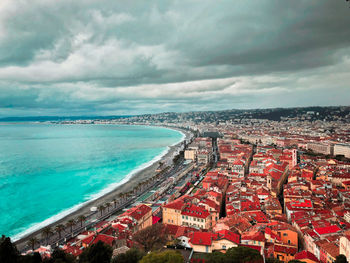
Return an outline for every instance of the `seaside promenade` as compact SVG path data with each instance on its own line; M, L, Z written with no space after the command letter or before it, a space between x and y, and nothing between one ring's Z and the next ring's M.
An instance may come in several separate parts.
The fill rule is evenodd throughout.
M115 199L119 201L101 211L94 211L84 215L86 219L82 222L75 220L73 225L67 226L66 224L64 229L61 233L61 238L58 233L53 231L46 237L43 236L41 232L38 232L23 238L15 242L18 249L21 253L25 252L31 249L27 243L32 237L36 237L38 241L35 246L35 249L41 246L45 246L50 245L52 249L64 244L68 240L73 238L85 231L93 228L100 223L113 216L123 211L123 209L127 208L135 204L138 199L153 189L155 189L161 185L168 177L173 176L182 172L187 169L187 166L181 161L163 173L161 173L159 177L143 188L139 189L135 194L124 198L116 196ZM53 230L59 223L55 223L49 226Z

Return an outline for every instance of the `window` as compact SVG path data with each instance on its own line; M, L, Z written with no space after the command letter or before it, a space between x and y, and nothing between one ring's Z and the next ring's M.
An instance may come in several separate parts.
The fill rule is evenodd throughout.
M182 216L182 219L184 219L184 216Z
M222 245L222 249L226 249L226 245Z
M292 241L288 240L288 244L291 244L291 242Z
M288 234L287 233L283 233L283 236L288 236Z
M170 221L170 219L168 219L168 224Z

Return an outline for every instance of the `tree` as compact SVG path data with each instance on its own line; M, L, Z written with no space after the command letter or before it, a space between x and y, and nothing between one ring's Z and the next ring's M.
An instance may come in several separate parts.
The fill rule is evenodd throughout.
M138 263L145 255L145 253L139 249L133 248L124 253L120 254L113 258L112 263Z
M55 249L52 254L50 259L48 259L44 260L44 263L75 263L75 259L74 256L66 253L62 250L58 249Z
M108 245L100 241L96 242L98 243L92 245L84 250L79 259L79 263L110 263L112 255L112 248Z
M41 263L42 261L41 255L37 252L35 252L35 253L23 256L20 257L19 260L20 263Z
M103 212L105 209L106 208L102 205L98 206L98 208L99 212L100 210L100 214L102 217Z
M36 245L39 244L40 244L38 239L35 237L30 238L27 242L27 245L34 251Z
M275 258L266 258L265 262L268 263L283 263L283 261L281 261Z
M63 224L60 224L55 226L55 230L58 234L59 235L59 239L61 239L61 234L63 230L64 232L65 228Z
M335 262L336 263L348 263L347 259L346 258L343 254L341 254L337 256Z
M109 213L109 208L111 207L111 203L109 202L107 202L106 205L106 207Z
M154 224L144 229L139 231L133 235L133 240L140 244L146 252L151 250L157 246L158 245L162 245L166 242L166 238L164 232L164 225L162 224Z
M180 263L184 262L184 258L183 257L179 252L175 251L171 251L167 250L169 251L159 252L152 252L148 254L141 259L140 263Z
M117 201L115 198L113 200L114 206L115 209L117 205Z
M16 248L12 243L10 238L3 235L0 239L0 262L7 263L17 263L18 261L19 254Z
M75 225L75 220L74 219L70 219L67 223L66 226L69 227L70 227L70 231L72 234L73 230L73 226Z
M225 254L224 254L220 252L216 251L212 253L211 253L207 255L206 254L206 258L205 262L208 263L224 263L226 262L226 258Z
M42 235L46 240L46 241L47 246L49 242L49 238L53 233L53 232L51 228L52 227L47 226L45 227L44 227L42 231Z
M225 254L224 254L220 252L215 252L211 254L208 255L208 260L207 258L206 262L211 263L217 262L222 263L262 263L263 259L259 252L257 250L246 247L240 247L242 246L238 247L234 247L227 250Z
M81 216L78 216L77 221L80 222L80 226L82 227L84 222L85 222L86 218L87 217L83 215L79 215Z

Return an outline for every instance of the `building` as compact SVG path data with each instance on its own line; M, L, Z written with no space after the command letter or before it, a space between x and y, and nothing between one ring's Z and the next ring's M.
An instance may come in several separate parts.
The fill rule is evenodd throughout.
M135 232L143 229L147 227L152 225L152 208L144 204L141 204L137 206L132 208L131 208L122 214L120 217L126 217L131 219L135 221L136 223L135 228Z
M346 235L341 237L340 238L339 242L340 244L339 249L339 253L345 255L345 256L347 259L348 262L350 259L350 236Z
M350 158L350 144L335 144L334 147L334 155L343 155L347 158Z
M331 144L324 143L318 142L308 142L307 145L307 150L312 150L313 152L320 153L326 155L333 155L334 150L334 146Z

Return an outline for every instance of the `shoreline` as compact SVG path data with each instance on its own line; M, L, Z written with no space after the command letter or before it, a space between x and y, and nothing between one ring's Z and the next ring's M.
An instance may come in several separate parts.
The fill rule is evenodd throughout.
M100 196L76 205L61 212L39 223L35 223L27 229L40 225L40 227L29 233L25 233L20 236L17 233L18 238L11 237L19 250L23 249L30 238L36 237L40 240L41 236L41 232L43 228L48 226L52 228L59 224L66 222L71 219L75 219L80 215L86 214L90 213L90 207L96 207L107 202L111 202L114 198L119 199L118 194L132 190L134 186L141 182L146 180L155 174L158 167L158 163L161 161L165 163L172 161L172 157L182 143L191 136L191 132L183 129L158 126L146 125L152 127L159 127L176 130L183 134L183 136L180 141L168 146L164 151L149 162L144 164L137 168L125 177L121 182L115 183L117 185L110 190L108 190L109 187L101 190L101 196L99 193L95 194ZM64 213L61 218L53 219L63 213ZM53 221L51 222L43 223L48 220ZM107 192L102 192L107 190Z

